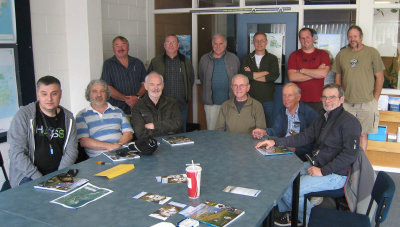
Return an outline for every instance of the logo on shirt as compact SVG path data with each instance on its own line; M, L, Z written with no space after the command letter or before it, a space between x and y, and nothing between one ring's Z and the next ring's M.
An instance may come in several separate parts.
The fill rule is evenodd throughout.
M358 60L356 59L351 59L350 62L350 67L354 68L357 67L358 63Z
M41 136L50 136L50 138L59 138L64 139L65 135L65 130L61 128L57 128L49 127L46 131L43 125L41 126L36 128L36 133L37 133Z

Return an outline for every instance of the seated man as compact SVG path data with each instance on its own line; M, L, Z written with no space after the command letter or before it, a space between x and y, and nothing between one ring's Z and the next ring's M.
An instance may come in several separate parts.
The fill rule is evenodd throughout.
M265 135L277 137L285 137L303 132L307 128L308 128L317 117L317 113L310 107L304 103L300 102L301 94L301 89L294 83L287 83L283 88L282 93L283 103L284 107L281 108L278 114L273 122L272 128L261 129L257 128L252 133L254 138L261 139ZM298 157L304 161L306 161L305 154L311 152L312 148L312 143L306 145L298 147L290 148L295 152Z
M99 155L103 152L109 150L113 150L131 141L133 136L133 131L123 111L107 102L110 96L110 91L106 82L102 80L92 80L88 85L85 94L86 99L90 102L89 106L79 112L76 119L77 123L77 133L82 147L84 147L86 152L89 157L94 157Z
M315 142L313 151L310 157L311 162L305 162L300 174L299 204L304 204L304 195L311 192L340 189L344 186L349 168L356 159L358 155L359 143L359 138L361 134L361 126L358 120L351 114L343 109L344 95L343 89L339 85L333 84L329 84L324 86L321 99L325 113L317 118L309 128L299 134L273 140L266 140L257 144L257 148L264 145L268 148L277 145L292 146L296 147ZM280 212L285 212L277 216L275 220L276 224L280 226L290 225L289 214L286 211L290 211L292 204L292 185L290 185L285 192L283 196L278 202L278 207ZM307 203L307 223L312 206L310 202ZM303 219L303 206L299 205L299 220Z
M224 102L221 107L217 121L216 126L216 130L228 131L229 132L252 133L252 130L256 128L265 128L266 126L264 111L261 103L249 96L248 93L250 86L248 77L241 74L236 74L232 79L231 88L235 97L231 99Z
M36 89L38 101L21 107L12 120L7 137L7 141L10 145L9 153L10 163L10 183L13 188L24 183L38 178L44 175L71 165L74 163L78 155L77 146L75 122L72 113L59 105L62 93L60 81L56 78L52 76L44 76L37 81Z
M155 72L152 72L145 77L145 88L147 92L137 103L137 104L133 106L132 111L131 123L133 126L137 138L143 138L161 136L177 133L181 131L182 123L182 118L178 104L175 99L162 95L164 84L163 77L159 74Z

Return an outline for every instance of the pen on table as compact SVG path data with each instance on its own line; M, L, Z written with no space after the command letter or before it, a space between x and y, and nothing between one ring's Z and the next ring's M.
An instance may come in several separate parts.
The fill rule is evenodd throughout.
M113 163L99 161L96 161L96 164L103 165L107 164L111 164Z

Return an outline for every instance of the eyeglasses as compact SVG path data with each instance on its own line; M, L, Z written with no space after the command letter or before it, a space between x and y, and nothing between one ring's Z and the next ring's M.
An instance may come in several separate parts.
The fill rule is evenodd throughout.
M241 88L240 89L246 88L248 85L249 84L242 84L238 85L234 84L232 86L233 89Z
M264 40L253 40L254 43L263 43L267 41L268 40L262 39Z
M74 177L78 174L79 170L77 169L71 169L66 173L61 173L57 175L57 177L61 182L68 183L73 183L74 181Z
M331 101L336 99L337 98L339 97L335 96L327 96L329 97L325 96L322 96L321 98L321 102L322 100L323 102L328 100Z
M173 44L171 45L174 45L178 43L175 41L165 41L165 44L169 45Z

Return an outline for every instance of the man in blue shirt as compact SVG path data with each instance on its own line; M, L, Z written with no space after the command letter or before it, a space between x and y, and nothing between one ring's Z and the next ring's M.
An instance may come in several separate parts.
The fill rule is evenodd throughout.
M301 94L301 89L294 83L287 83L283 88L282 94L284 107L281 108L273 123L271 128L262 129L258 128L253 130L252 134L254 138L260 139L266 135L276 137L285 137L303 132L307 128L311 125L318 115L313 109L304 103L300 102ZM295 152L298 157L304 161L306 161L305 154L311 152L313 146L312 144L308 144L303 146L290 148Z
M133 131L123 111L118 108L111 105L107 101L110 96L110 91L105 81L99 80L92 80L87 87L85 95L87 100L90 101L90 105L78 113L76 120L77 124L77 136L80 140L81 146L85 148L85 150L89 157L94 157L108 150L113 150L131 141L133 136Z

